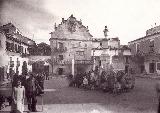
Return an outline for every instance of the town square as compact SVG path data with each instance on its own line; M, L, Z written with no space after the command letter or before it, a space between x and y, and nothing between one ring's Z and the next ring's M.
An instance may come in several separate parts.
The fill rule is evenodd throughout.
M160 2L155 0L148 2L144 0L140 2L137 0L133 1L121 0L117 1L103 0L98 1L94 0L78 1L68 0L68 3L64 0L57 1L47 0L2 0L0 3L0 54L0 112L5 113L30 113L34 112L43 113L160 113L160 27L159 14L158 10Z

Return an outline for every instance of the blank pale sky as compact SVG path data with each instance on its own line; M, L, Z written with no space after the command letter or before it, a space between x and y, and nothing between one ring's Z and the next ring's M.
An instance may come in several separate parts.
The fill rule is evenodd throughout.
M18 26L19 29L26 35L30 37L34 34L34 38L37 42L44 41L48 43L50 37L49 32L53 31L55 21L58 25L61 21L61 17L66 19L72 14L79 20L81 19L83 24L89 27L90 32L94 38L104 38L103 31L105 25L107 25L109 30L109 37L119 37L121 41L121 44L127 44L127 42L131 41L144 36L147 29L149 29L157 23L157 25L160 25L160 0L7 0L3 4L3 13L1 13L4 20L2 22L7 23L5 22L11 21ZM15 16L18 14L19 17Z

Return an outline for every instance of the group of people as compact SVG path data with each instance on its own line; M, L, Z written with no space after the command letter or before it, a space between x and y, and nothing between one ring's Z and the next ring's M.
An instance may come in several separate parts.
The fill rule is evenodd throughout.
M38 74L28 73L28 74L23 76L22 74L21 76L16 74L13 76L12 85L12 96L11 109L11 113L23 113L24 109L24 102L25 96L28 104L28 110L34 112L36 112L37 111L36 106L37 101L36 96L37 96L44 93L43 91L44 89L44 75L40 73Z
M90 90L97 89L102 89L104 92L119 93L128 89L132 89L134 86L134 78L133 78L127 73L125 73L122 71L115 72L111 70L106 71L102 71L100 72L96 70L94 72L93 70L86 73L79 73L73 77L74 76L70 75L69 76L70 83L69 86L82 87L86 89L92 89Z

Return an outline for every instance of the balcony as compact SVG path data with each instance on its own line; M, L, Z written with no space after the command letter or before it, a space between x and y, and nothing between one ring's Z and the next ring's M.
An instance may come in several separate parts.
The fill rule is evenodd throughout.
M88 65L86 64L90 65L88 64L93 64L93 60L77 60L76 59L75 64L83 64Z
M10 67L14 67L14 61L10 61Z
M56 64L63 65L69 64L72 64L72 61L70 60L58 60L60 59L56 60L52 63Z
M54 51L55 52L66 52L67 51L67 47L56 48L55 46Z
M31 56L29 55L31 54L22 53L21 56L23 58Z

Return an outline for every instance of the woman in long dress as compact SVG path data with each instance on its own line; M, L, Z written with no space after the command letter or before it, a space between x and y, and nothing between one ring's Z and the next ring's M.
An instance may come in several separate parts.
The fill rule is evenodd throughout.
M17 82L17 86L13 88L13 101L14 109L14 113L23 113L24 109L24 102L25 94L25 90L24 86L21 85L21 81L19 79Z

